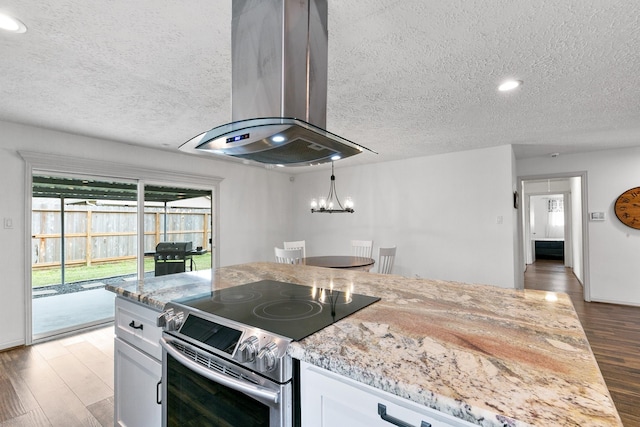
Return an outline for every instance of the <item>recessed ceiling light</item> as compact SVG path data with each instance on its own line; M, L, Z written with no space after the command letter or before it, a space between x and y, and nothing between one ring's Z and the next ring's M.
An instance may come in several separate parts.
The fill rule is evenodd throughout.
M0 12L0 29L11 32L18 33L22 33L26 32L26 26L22 22L17 19L6 14Z
M509 91L514 89L522 85L524 81L518 80L509 80L504 82L498 87L499 92L500 91Z

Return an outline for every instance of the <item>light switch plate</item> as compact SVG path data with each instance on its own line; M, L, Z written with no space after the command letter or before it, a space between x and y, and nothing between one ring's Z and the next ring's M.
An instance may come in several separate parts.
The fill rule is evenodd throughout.
M593 221L604 221L605 219L605 213L603 212L590 212L589 215L590 220Z

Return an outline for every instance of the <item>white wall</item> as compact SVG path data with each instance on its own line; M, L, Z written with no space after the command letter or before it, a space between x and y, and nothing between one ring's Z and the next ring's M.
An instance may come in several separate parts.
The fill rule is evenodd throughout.
M0 289L3 304L0 313L0 349L22 344L25 340L25 284L24 275L27 261L23 257L28 239L25 218L25 197L30 193L25 187L25 163L17 151L30 151L127 164L136 167L157 169L223 178L220 187L220 265L226 265L273 259L273 246L284 239L292 221L292 194L288 175L278 171L255 167L251 167L173 152L149 149L108 141L94 139L15 124L0 121L0 218L10 219L14 225L12 229L0 228L0 267L2 274Z
M516 177L588 171L588 211L604 211L608 218L603 222L590 222L588 236L592 300L640 305L640 279L635 272L640 246L640 231L626 227L614 217L613 202L626 189L640 185L640 148L515 161L511 147L506 146L361 166L336 166L337 188L340 197L352 196L356 204L354 214L310 214L309 199L328 193L330 171L324 169L296 175L291 182L285 170L270 170L166 151L148 149L0 121L0 218L13 221L13 229L1 228L0 266L3 272L0 288L4 305L0 315L0 349L24 343L24 285L26 230L25 223L25 168L19 150L49 153L223 178L220 188L220 266L273 259L273 247L285 240L307 240L307 255L348 254L350 239L374 239L376 257L379 246L398 245L395 274L521 288L523 260L517 232L517 213L512 204Z
M517 173L515 155L512 147L509 147L510 155L511 195L512 193L511 204L512 208L511 221L512 249L514 266L511 270L513 275L513 283L515 289L524 289L524 272L525 268L524 259L525 255L523 250L522 235L522 221L521 223L523 205L521 191L517 177ZM516 195L518 207L516 207Z
M309 199L328 193L330 169L297 175L294 182L294 232L290 235L291 239L306 240L307 256L338 254L349 254L350 239L374 240L374 254L376 258L378 247L398 245L394 274L465 282L490 284L511 288L515 287L516 274L514 270L516 217L513 201L515 182L511 146L503 146L486 149L352 167L341 167L339 162L335 165L336 185L339 197L353 196L356 212L352 214L312 214L309 209Z
M626 190L640 185L640 148L609 150L589 153L540 158L522 159L517 162L519 176L528 176L587 171L587 198L581 202L586 203L588 212L605 212L606 221L588 221L588 241L590 297L592 301L610 302L635 305L640 305L640 277L637 273L637 265L640 258L640 230L630 228L621 223L615 216L613 206L618 196Z
M584 273L583 271L584 265L582 249L583 245L583 240L582 229L583 225L582 206L581 183L581 179L578 177L570 178L571 209L572 217L571 223L572 249L572 264L573 272L582 285L584 282Z

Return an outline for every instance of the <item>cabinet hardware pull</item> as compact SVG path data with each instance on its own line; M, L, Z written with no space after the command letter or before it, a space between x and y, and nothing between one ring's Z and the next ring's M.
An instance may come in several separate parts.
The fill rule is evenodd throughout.
M162 383L162 380L159 380L156 387L156 402L159 406L160 405L162 404L161 395L161 391L160 387Z
M381 419L399 427L412 427L411 424L405 422L399 419L389 415L387 415L386 406L378 402L378 414L381 418ZM421 421L420 427L431 427L431 424L425 421Z
M143 324L139 324L139 326L135 326L135 321L133 319L129 325L129 326L134 329L138 329L143 330Z

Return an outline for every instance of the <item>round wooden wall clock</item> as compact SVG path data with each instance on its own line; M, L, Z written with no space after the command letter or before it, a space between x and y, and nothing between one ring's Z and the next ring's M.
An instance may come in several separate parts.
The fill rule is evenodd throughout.
M616 200L614 208L615 214L622 223L634 229L640 229L640 187L634 187L621 194Z

